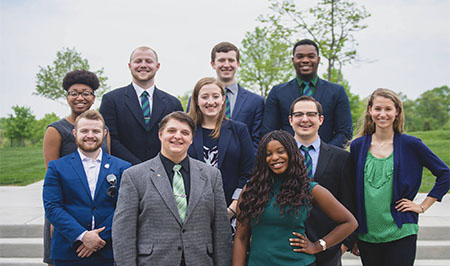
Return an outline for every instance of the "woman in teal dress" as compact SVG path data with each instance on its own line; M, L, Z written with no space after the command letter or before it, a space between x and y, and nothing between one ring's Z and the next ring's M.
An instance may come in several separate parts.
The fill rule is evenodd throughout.
M315 258L314 254L339 243L357 228L357 221L350 212L334 198L332 194L316 183L309 180L303 160L293 136L286 132L280 130L270 132L262 138L258 150L254 169L250 180L244 188L238 201L237 216L237 229L233 249L233 266L248 265L269 266L284 265L314 265ZM339 225L323 238L313 243L305 235L305 228L304 224L313 200L323 211Z

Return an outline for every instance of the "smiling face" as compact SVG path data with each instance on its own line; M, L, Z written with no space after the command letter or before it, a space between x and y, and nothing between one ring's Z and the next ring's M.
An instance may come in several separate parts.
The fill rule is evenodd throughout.
M72 111L76 116L90 109L95 100L95 95L94 97L92 88L87 85L83 84L74 84L69 87L68 91L68 95L66 97L68 103L71 108ZM74 97L69 95L74 92L78 92L78 96ZM90 96L87 96L83 97L81 94L84 92L88 92Z
M318 131L323 122L324 118L323 115L319 115L316 104L311 101L298 101L294 106L293 110L292 115L289 116L289 122L295 133L295 137L302 143L311 143L318 138Z
M73 129L73 132L77 146L84 152L93 152L99 149L103 142L104 138L106 134L106 129L104 129L104 125L102 121L98 120L94 120L83 118L81 118L78 122L75 129Z
M393 101L391 99L380 96L378 96L373 99L373 105L368 107L371 117L375 124L377 129L393 129L393 125L397 115L398 115L398 112Z
M285 148L280 142L276 140L272 140L267 144L266 153L266 161L268 165L269 168L276 174L281 174L285 172L287 170L289 162L289 157L287 152Z
M210 64L216 72L218 80L225 84L229 84L235 82L235 74L237 70L240 65L239 61L237 59L237 52L232 50L227 52L220 52L216 53L215 60Z
M165 124L164 128L160 129L159 134L159 138L161 142L161 153L166 157L174 162L178 162L185 158L187 154L187 151L192 142L193 137L193 133L190 127L186 122L182 122L172 118Z
M312 45L307 44L303 44L296 47L292 60L295 69L298 76L303 80L309 81L314 78L317 74L318 66L320 62L320 57L318 56L316 48Z
M160 65L155 54L152 50L148 49L138 49L133 52L128 65L134 82L140 86L145 87L151 82L150 86L153 85L154 79L156 73L159 69Z
M213 119L217 119L223 106L225 101L225 97L222 93L222 89L217 85L213 83L203 86L199 91L197 102L200 110L204 118Z

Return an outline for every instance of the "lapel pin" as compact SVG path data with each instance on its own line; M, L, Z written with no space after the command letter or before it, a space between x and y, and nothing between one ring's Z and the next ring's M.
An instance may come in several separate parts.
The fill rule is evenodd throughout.
M162 175L158 174L156 175L159 177Z
M103 166L107 169L109 169L110 165L108 163Z

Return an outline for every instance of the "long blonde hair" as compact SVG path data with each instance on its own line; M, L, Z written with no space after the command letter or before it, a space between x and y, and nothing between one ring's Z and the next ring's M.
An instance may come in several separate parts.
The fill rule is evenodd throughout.
M389 99L393 102L398 113L395 118L393 126L394 132L400 133L404 133L404 111L402 102L396 93L388 89L383 88L379 88L374 91L370 97L368 103L364 117L364 121L363 126L358 133L356 137L360 137L366 135L373 134L376 129L375 122L373 121L369 111L373 104L375 97L383 97Z
M189 112L189 114L194 121L196 125L201 125L204 119L203 114L200 109L198 105L198 99L200 90L206 85L213 84L217 85L220 89L221 95L225 97L225 90L223 85L214 78L210 77L206 77L199 80L196 84L192 93L191 100L191 106ZM216 122L215 127L211 135L214 139L218 139L220 135L221 126L224 119L226 119L225 114L225 103L219 113L218 118Z

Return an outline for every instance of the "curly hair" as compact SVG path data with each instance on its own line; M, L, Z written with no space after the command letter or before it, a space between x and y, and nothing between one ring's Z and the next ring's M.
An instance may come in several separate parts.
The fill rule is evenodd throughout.
M89 86L94 92L99 86L100 85L99 80L95 73L82 69L79 70L75 70L67 73L64 78L63 81L62 85L64 90L68 91L70 87L74 84L83 84Z
M285 214L285 207L288 207L287 212L291 214L298 215L301 206L311 206L312 195L309 192L310 187L306 169L303 158L292 135L285 131L281 130L277 130L269 133L264 136L259 144L254 168L252 176L241 195L242 199L239 205L240 211L237 218L239 222L244 223L251 220L258 222L259 218L268 202L272 187L276 178L283 178L284 180L276 199L275 205L279 205L280 209L280 215ZM285 147L288 157L288 167L285 172L280 176L276 176L269 167L266 161L266 152L268 143L274 140L278 141Z

